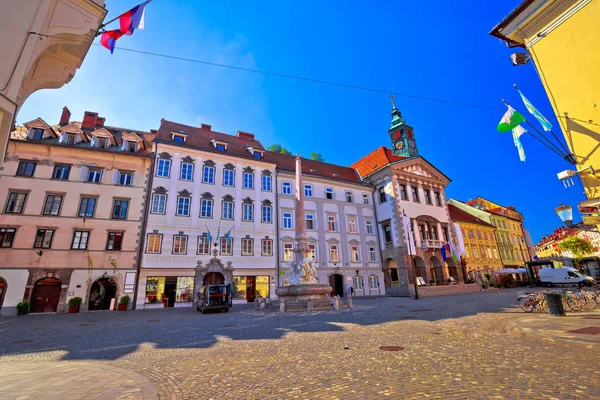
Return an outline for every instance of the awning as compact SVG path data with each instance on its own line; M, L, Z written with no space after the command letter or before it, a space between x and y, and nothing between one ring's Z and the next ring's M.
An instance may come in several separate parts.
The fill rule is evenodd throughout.
M598 197L594 198L588 199L578 203L578 206L584 206L582 207L593 206L599 206L600 204L600 197Z

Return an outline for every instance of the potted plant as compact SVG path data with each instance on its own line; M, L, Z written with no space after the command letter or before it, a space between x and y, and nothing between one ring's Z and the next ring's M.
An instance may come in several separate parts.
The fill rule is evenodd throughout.
M75 313L79 312L81 303L82 303L82 298L80 297L74 297L70 299L69 300L69 313Z
M432 279L429 281L429 285L431 286L435 286L436 285L436 281Z
M30 306L29 302L25 301L24 301L17 303L17 315L26 315L30 310Z
M126 295L120 298L118 307L118 311L126 311L130 298L130 296Z

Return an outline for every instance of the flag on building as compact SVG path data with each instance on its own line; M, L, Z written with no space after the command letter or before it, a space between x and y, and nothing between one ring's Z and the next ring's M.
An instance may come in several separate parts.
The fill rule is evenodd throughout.
M211 243L212 239L212 236L209 229L208 228L206 224L205 225L205 226L207 230L207 238L209 243Z
M515 85L516 89L519 93L525 106L530 113L539 121L545 131L551 131L553 126L532 104Z
M101 44L111 52L111 55L114 51L114 49L116 42L116 40L120 38L120 37L124 35L118 30L110 30L112 31L107 31L103 32L100 41Z
M226 242L229 243L231 239L231 232L233 228L233 227L225 234Z
M525 121L525 119L522 114L521 114L509 105L508 104L508 109L497 126L497 130L500 132L508 132L517 127L520 123Z
M520 160L524 162L526 159L524 149L520 140L520 136L527 132L526 130L519 125L512 130L514 143L518 150L518 152Z
M451 256L454 261L457 262L459 261L460 257L459 253L457 249L454 245L453 243L449 243L449 244L451 251Z
M416 255L416 250L413 236L411 226L410 218L406 216L401 216L403 226L404 234L405 245L407 250L408 255L413 256L411 255Z
M136 6L130 10L126 12L119 17L120 27L120 31L125 35L131 35L135 29L144 29L144 23L145 7L149 2L149 0Z

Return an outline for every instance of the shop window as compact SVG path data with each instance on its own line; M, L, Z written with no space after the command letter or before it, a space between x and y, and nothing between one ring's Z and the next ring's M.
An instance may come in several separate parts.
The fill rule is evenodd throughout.
M258 298L268 298L269 296L269 285L270 277L268 276L257 276L256 279L256 288L255 297Z
M234 276L232 283L232 299L237 300L246 300L246 294L247 284L245 276Z
M146 284L146 297L145 302L150 304L162 302L162 298L164 293L165 277L148 277Z
M191 302L193 298L193 293L194 277L178 277L177 280L176 292L176 296L175 301L178 302Z

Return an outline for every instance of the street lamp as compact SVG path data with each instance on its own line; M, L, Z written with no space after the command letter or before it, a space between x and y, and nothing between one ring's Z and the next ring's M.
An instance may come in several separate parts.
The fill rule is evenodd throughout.
M572 226L573 216L572 207L568 205L564 205L561 203L558 207L554 209L557 214L564 223L568 226Z

